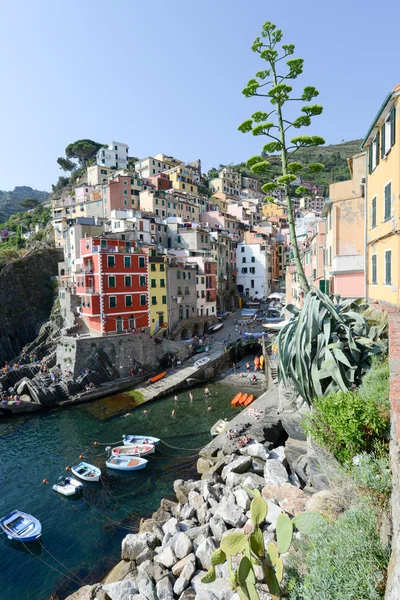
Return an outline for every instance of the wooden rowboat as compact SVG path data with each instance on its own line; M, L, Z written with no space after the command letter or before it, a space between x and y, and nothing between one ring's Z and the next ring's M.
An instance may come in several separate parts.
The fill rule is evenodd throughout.
M139 445L126 446L126 445L113 448L111 452L112 455L123 456L142 456L154 453L155 451L155 446L152 444L137 444Z

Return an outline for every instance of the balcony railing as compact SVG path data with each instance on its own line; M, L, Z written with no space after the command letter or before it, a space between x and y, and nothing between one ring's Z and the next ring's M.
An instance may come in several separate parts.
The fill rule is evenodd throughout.
M126 253L137 254L147 254L143 249L136 247L113 246L101 247L97 245L93 245L91 251L93 253L121 253L128 254Z

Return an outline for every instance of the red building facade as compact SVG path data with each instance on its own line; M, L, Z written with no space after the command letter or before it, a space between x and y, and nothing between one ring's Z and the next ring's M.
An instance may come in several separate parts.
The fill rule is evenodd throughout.
M86 238L81 240L81 248L82 266L76 276L76 294L81 297L81 314L91 332L96 334L103 335L137 329L147 328L149 324L148 275L148 250L135 247L135 243L122 240L115 240L100 236L96 238Z

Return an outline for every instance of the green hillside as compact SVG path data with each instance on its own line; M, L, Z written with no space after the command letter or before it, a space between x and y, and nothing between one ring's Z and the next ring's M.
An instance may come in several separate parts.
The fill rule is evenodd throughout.
M347 180L350 176L347 159L355 154L361 152L360 147L362 140L354 140L334 145L327 145L315 148L305 148L296 152L296 161L306 165L309 163L322 163L325 167L323 171L312 175L305 175L305 179L315 182L323 187L326 194L330 183ZM220 165L220 169L224 166L231 166L243 175L248 175L256 178L263 183L269 181L274 177L280 174L280 159L279 155L265 156L270 163L271 167L268 175L258 175L252 174L246 163L241 163L237 165ZM217 176L217 170L214 168L209 171L209 178Z
M35 190L28 186L16 186L13 191L4 191L0 190L0 223L3 223L7 221L11 215L24 210L25 209L21 206L21 202L28 198L39 200L42 203L48 199L50 193L43 191Z

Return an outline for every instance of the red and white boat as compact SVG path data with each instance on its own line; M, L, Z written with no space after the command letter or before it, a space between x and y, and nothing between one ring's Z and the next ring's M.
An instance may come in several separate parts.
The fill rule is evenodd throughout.
M154 453L155 451L155 446L152 444L136 444L138 445L126 446L119 446L112 449L111 454L115 456L142 456Z

